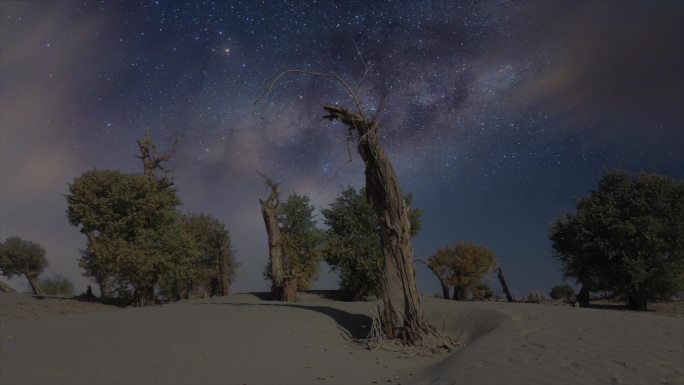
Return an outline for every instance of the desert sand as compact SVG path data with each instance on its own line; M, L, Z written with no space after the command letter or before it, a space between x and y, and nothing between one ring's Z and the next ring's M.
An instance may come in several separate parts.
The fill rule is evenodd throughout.
M425 308L433 323L444 331L461 339L464 344L454 353L434 356L399 353L381 348L370 350L352 340L366 335L372 322L369 316L378 303L349 303L333 301L310 294L301 294L298 302L289 304L266 301L253 294L238 294L229 297L187 301L144 308L119 309L97 304L81 303L67 310L43 311L36 299L16 294L1 294L0 299L0 384L13 384L369 384L684 384L684 318L647 313L529 304L493 302L461 302L423 297ZM17 302L22 302L24 309L17 314Z

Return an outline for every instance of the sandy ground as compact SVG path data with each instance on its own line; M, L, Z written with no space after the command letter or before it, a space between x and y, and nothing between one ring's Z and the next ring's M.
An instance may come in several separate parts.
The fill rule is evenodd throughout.
M684 318L630 312L542 305L481 302L460 302L428 298L423 299L427 312L436 326L463 340L464 346L453 354L435 357L407 356L383 349L369 350L349 339L365 335L372 324L368 314L377 304L336 302L305 293L297 303L287 304L265 301L252 294L240 294L225 298L189 301L153 307L120 309L92 303L77 303L71 310L43 311L35 299L21 295L1 294L0 301L0 384L374 384L684 384ZM18 303L23 303L24 310L18 311Z

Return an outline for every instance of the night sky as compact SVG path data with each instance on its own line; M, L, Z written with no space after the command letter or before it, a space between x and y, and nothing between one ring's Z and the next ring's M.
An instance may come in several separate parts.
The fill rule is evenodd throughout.
M349 163L343 125L322 120L322 103L338 103L351 108L350 99L332 82L303 76L286 77L268 98L254 104L277 73L294 68L336 73L356 84L364 72L364 61L371 69L361 84L365 106L370 112L386 97L381 123L382 139L405 193L414 193L415 205L423 210L424 229L414 240L415 258L428 258L438 247L462 240L486 245L495 252L516 295L547 290L562 280L559 266L553 260L547 229L555 217L573 208L577 199L594 189L603 170L615 168L684 178L684 1L523 2L489 1L296 1L171 2L161 1L1 1L0 11L0 239L14 234L43 244L51 264L45 274L59 273L73 280L79 293L87 283L76 262L86 238L66 220L67 183L91 168L142 172L136 142L147 127L162 151L182 133L175 161L175 181L183 204L181 211L207 212L227 224L241 265L233 291L267 290L261 272L268 256L266 236L257 198L268 196L268 189L255 170L282 182L285 195L293 191L309 194L317 207L326 207L345 186L363 186L363 163L355 152ZM416 266L420 292L439 292L438 282L423 265ZM315 288L336 288L336 276L323 273ZM24 289L24 279L11 281L16 288Z

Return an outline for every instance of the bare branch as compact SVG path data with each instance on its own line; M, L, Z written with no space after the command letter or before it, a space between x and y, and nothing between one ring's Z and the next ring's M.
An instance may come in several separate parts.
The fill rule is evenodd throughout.
M290 69L282 72L277 76L274 79L269 85L265 93L254 102L255 105L262 100L268 98L278 81L284 76L290 74L301 74L326 78L332 79L338 82L352 99L361 117L365 120L365 114L358 94L353 89L348 82L336 74L330 73L326 73L296 69Z

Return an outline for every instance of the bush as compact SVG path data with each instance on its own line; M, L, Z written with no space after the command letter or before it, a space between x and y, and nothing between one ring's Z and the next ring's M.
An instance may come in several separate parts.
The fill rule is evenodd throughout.
M473 291L473 299L478 301L489 300L493 298L495 294L488 284L485 283L481 283L477 285Z
M74 287L73 283L67 278L57 274L56 274L51 277L42 279L41 282L44 294L49 295L56 295L71 296L73 295Z
M575 299L575 290L572 286L565 284L561 285L557 285L552 288L549 295L552 299L559 300L563 299L566 303L574 303Z

